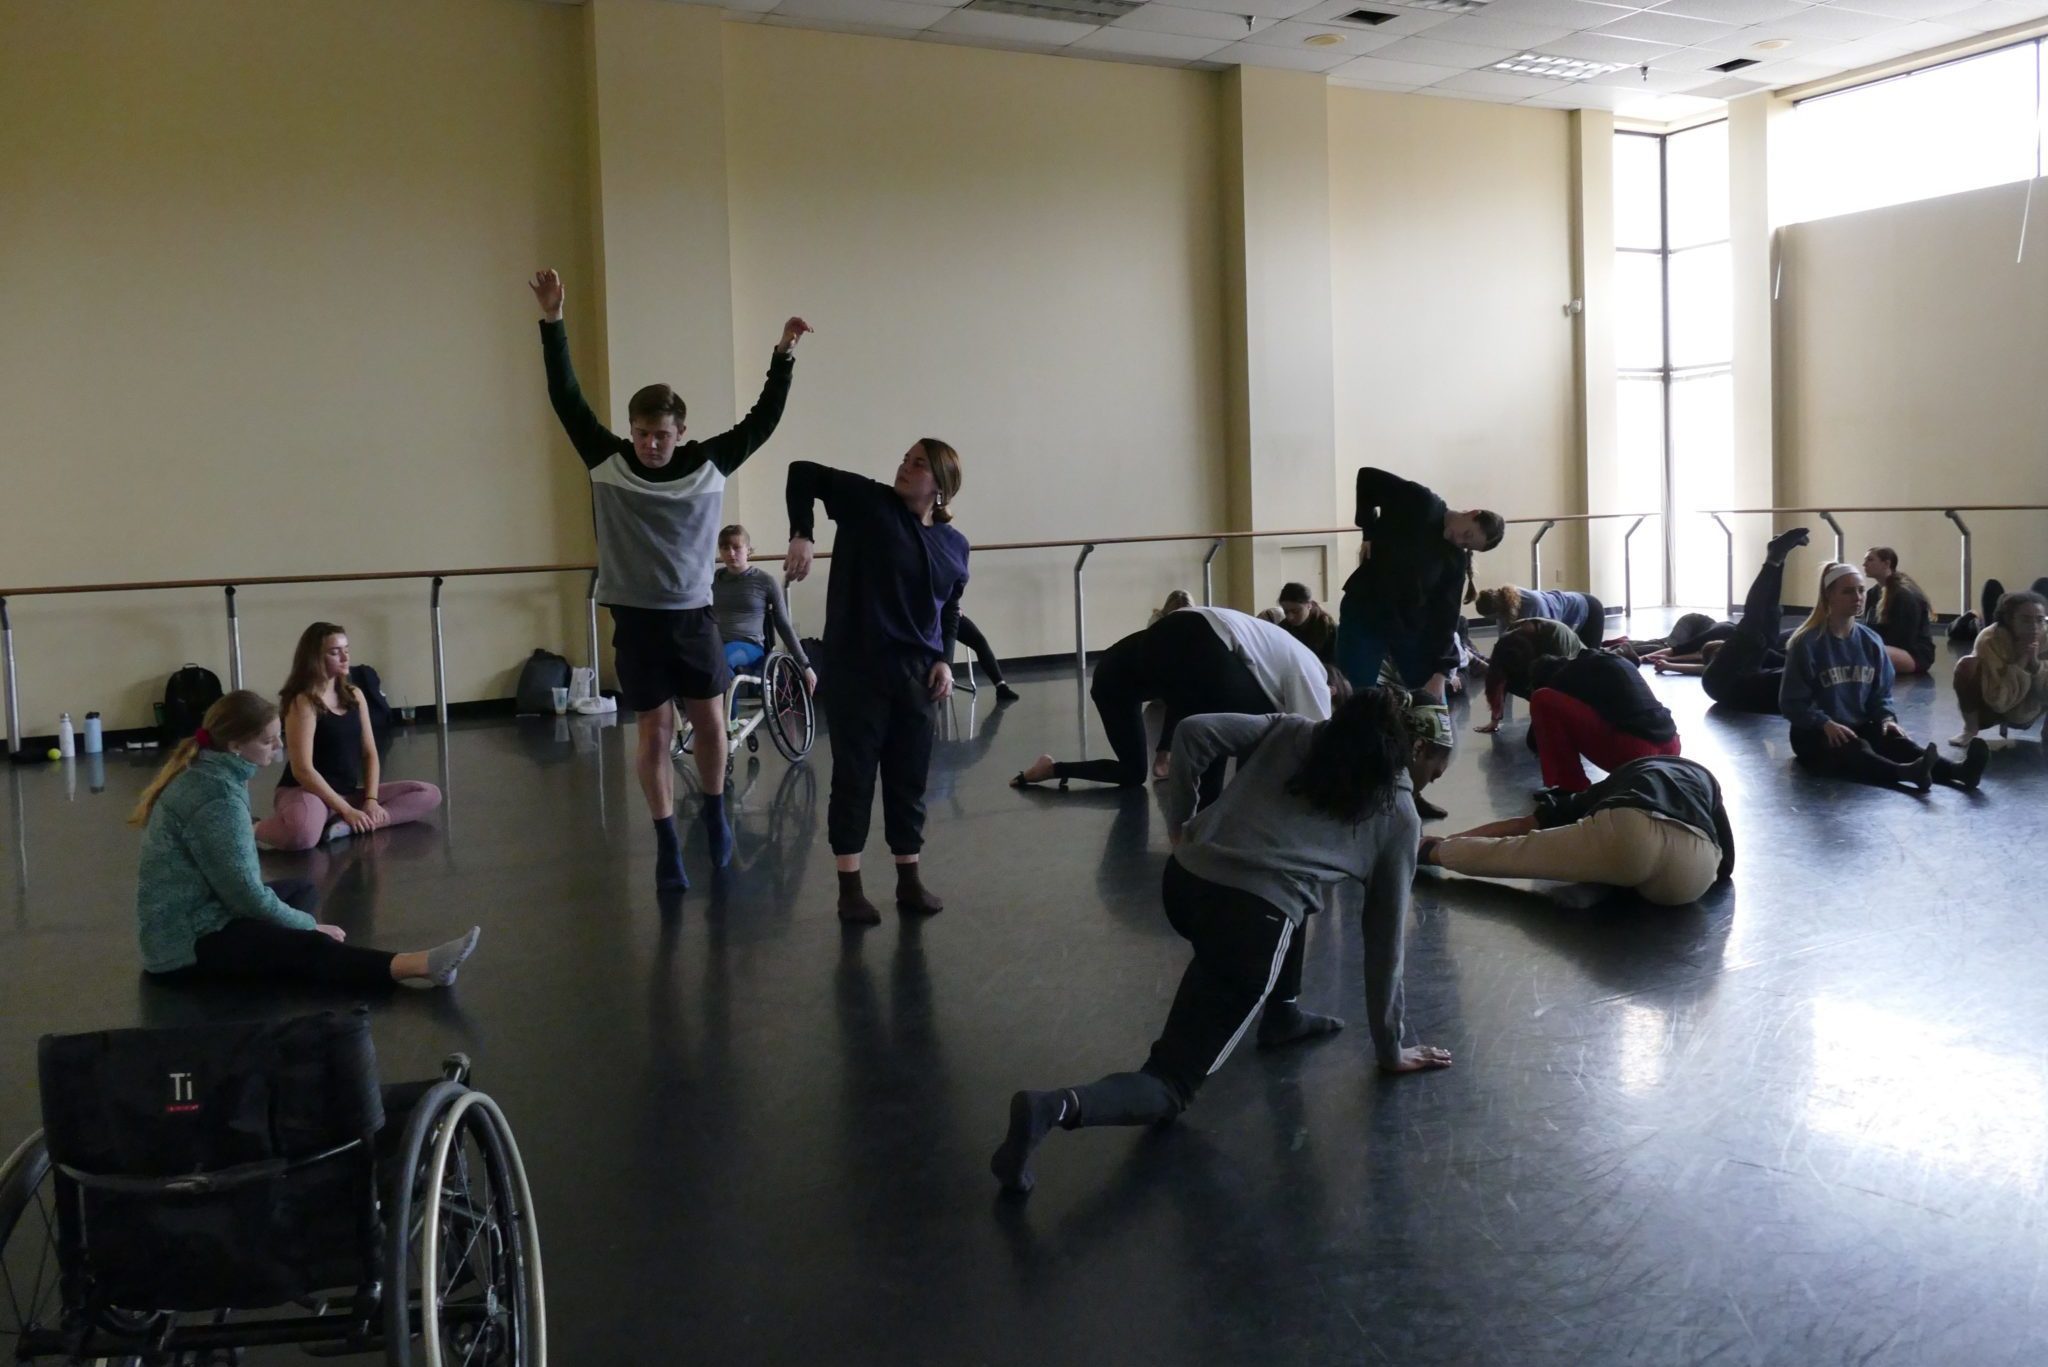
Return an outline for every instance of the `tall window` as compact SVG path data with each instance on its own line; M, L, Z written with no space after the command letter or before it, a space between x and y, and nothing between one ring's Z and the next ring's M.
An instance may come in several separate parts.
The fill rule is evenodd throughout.
M1718 122L1668 135L1617 133L1615 146L1616 336L1618 438L1624 487L1616 494L1631 507L1662 509L1665 553L1656 564L1639 550L1635 565L1643 599L1692 606L1718 604L1723 595L1724 559L1718 531L1698 510L1726 506L1732 490L1732 335L1726 122Z
M1797 173L1787 178L1791 218L1803 221L2048 175L2043 162L2044 86L2048 86L2048 44L2037 40L1800 102L1792 115L1790 147Z

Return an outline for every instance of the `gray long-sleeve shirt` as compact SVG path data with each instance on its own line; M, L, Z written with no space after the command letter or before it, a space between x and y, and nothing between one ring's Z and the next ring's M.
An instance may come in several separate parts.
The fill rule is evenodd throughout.
M1185 719L1175 731L1166 799L1168 826L1182 834L1175 858L1191 874L1262 898L1297 924L1321 906L1324 887L1355 879L1364 885L1364 973L1370 1028L1379 1062L1390 1066L1398 1060L1404 1028L1404 1003L1401 985L1406 919L1420 833L1409 776L1402 772L1390 807L1355 824L1328 817L1286 789L1307 755L1320 723L1304 717L1209 714ZM1197 812L1199 778L1218 758L1237 757L1237 770L1213 805Z
M712 576L712 600L720 635L725 642L742 641L766 647L769 624L800 668L809 668L809 662L794 631L783 590L773 575L753 566L738 574L721 565Z

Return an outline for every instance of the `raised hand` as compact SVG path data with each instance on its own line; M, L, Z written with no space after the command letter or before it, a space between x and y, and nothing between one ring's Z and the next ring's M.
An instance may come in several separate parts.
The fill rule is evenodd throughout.
M785 325L777 350L786 353L792 352L802 335L816 331L802 317L791 317Z
M554 269L543 269L535 274L529 285L541 309L543 319L547 321L561 321L565 292L560 276Z

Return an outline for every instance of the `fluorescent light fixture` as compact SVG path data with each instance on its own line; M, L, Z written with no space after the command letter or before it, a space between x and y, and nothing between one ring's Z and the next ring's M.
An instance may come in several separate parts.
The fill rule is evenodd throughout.
M1484 8L1488 0L1391 0L1401 7L1405 8L1457 13L1470 13Z
M1630 64L1621 62L1600 62L1526 52L1494 64L1492 69L1527 74L1564 81L1579 81L1624 69Z

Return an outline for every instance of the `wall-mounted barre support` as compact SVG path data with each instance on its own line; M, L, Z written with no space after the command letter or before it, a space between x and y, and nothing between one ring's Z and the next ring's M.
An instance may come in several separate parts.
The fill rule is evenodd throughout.
M1213 606L1213 561L1224 544L1224 538L1218 537L1212 540L1210 547L1202 562L1204 593L1204 606Z
M588 664L592 672L592 688L596 691L600 665L599 649L598 604L597 599L598 571L592 570L586 597L587 623L587 648Z
M437 725L445 727L449 719L446 692L441 599L444 579L436 575L431 582L430 609L431 623L434 706Z
M240 690L243 685L243 663L236 598L236 588L232 585L225 585L224 590L229 639L229 666L230 688Z
M6 694L6 740L9 759L20 754L21 732L19 709L19 696L13 634L6 599L0 596L0 640L4 640L4 678Z
M1833 559L1838 562L1843 561L1845 550L1844 532L1831 511L1819 510L1819 516L1832 529L1834 546L1833 551Z
M1077 674L1084 679L1087 671L1086 654L1084 570L1085 563L1096 547L1094 543L1085 543L1079 553L1074 566L1075 635Z
M1624 626L1629 626L1633 607L1632 578L1631 541L1636 532L1647 518L1648 514L1637 517L1624 534L1623 542L1624 554Z
M1944 509L1944 516L1955 525L1960 535L1960 575L1958 617L1973 611L1972 596L1973 570L1972 536L1971 531L1955 509Z
M1544 537L1555 525L1555 520L1545 520L1536 531L1532 539L1530 549L1531 587L1540 590L1543 586L1541 575L1542 563L1540 546Z
M1735 602L1733 590L1734 582L1734 551L1732 531L1719 513L1711 513L1712 520L1723 530L1726 545L1725 586L1727 602L1727 618L1733 620Z

